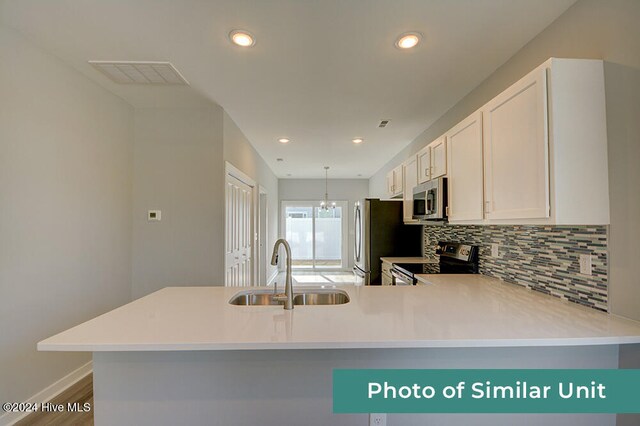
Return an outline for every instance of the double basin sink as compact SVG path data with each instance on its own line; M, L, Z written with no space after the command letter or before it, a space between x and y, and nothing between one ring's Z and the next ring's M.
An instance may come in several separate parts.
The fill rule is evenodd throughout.
M348 295L345 291L333 289L312 289L311 288L293 292L293 305L339 305L348 303L350 299ZM267 290L252 290L250 291L244 291L237 294L228 302L232 305L245 306L256 306L283 305L285 302L273 301L273 291Z

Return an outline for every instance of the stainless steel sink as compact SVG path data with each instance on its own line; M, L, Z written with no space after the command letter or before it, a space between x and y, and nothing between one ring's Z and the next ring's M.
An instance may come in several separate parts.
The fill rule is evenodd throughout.
M233 305L248 306L276 305L281 305L285 302L280 302L272 300L273 292L264 293L264 292L259 293L241 293L236 295L231 299L229 303Z
M326 292L318 293L320 292L294 294L294 297L293 301L294 305L335 305L344 304L349 302L349 298L347 294L341 291L334 291L330 292Z
M350 299L346 292L342 290L332 289L307 289L293 293L293 301L294 305L338 305L348 303ZM285 303L272 300L273 292L262 290L256 290L252 291L244 291L237 294L228 302L232 305L243 306L257 306L282 305Z

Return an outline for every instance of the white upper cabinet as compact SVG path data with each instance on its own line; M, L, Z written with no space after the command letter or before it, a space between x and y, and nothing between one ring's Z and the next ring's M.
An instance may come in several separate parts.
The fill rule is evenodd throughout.
M395 168L387 174L386 180L387 184L387 192L389 197L394 197L403 194L403 165L401 164Z
M587 224L596 225L610 223L607 140L604 75L603 60L567 59L552 58L543 65L547 70L549 78L549 123L551 209L554 223L573 225Z
M392 197L394 194L394 178L393 171L391 171L387 173L386 178L386 185L387 193L388 197Z
M430 146L426 146L417 153L418 183L423 183L428 181L431 177L430 173L431 167L431 150Z
M413 219L413 189L418 183L418 166L417 155L413 155L406 160L403 165L404 174L403 183L404 184L403 197L404 202L403 209L403 217L405 223L412 223L418 221Z
M485 223L589 225L609 224L609 195L605 98L603 62L599 60L569 59L551 58L482 107L485 184Z
M546 69L536 69L485 105L482 109L483 122L485 167L485 216L488 220L501 219L536 219L550 217L549 180L549 159L547 121L547 94Z
M440 176L448 176L449 221L453 223L480 224L603 225L610 224L606 118L603 60L595 60L551 58L511 86L442 136L423 148L402 167L394 169L387 177L388 194L395 197L404 192L406 221L409 217L408 202L412 194L414 161L417 169L416 178L418 184ZM407 182L403 189L402 174Z
M451 223L470 221L479 222L483 220L483 151L482 128L482 113L478 111L461 122L446 134L448 171L448 216Z
M429 143L431 161L430 178L433 179L447 174L447 151L446 136L444 135L439 138L430 144Z
M417 153L418 179L418 183L423 183L435 178L446 175L447 171L446 140L446 136L442 136L426 146Z

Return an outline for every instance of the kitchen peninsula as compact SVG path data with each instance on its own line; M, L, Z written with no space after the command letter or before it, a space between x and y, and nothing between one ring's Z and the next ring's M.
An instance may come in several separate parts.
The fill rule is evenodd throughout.
M297 306L290 312L279 306L232 306L228 302L240 289L220 287L166 288L43 341L37 345L41 351L91 351L94 355L95 424L167 424L274 425L278 424L337 425L365 424L365 414L332 415L331 371L335 368L618 368L619 345L640 344L640 324L480 275L421 276L426 285L407 287L341 287L351 298L347 304L327 306ZM588 425L615 424L615 415L569 415ZM427 415L397 415L394 424L422 424ZM513 417L496 415L494 424L511 424Z

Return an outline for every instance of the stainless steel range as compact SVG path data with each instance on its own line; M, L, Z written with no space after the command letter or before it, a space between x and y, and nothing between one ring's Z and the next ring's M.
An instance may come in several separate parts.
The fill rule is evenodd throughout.
M393 279L393 285L415 285L417 281L414 275L421 274L477 274L479 269L478 256L479 248L477 246L459 243L447 242L439 242L435 250L439 260L432 263L394 263L391 272Z

